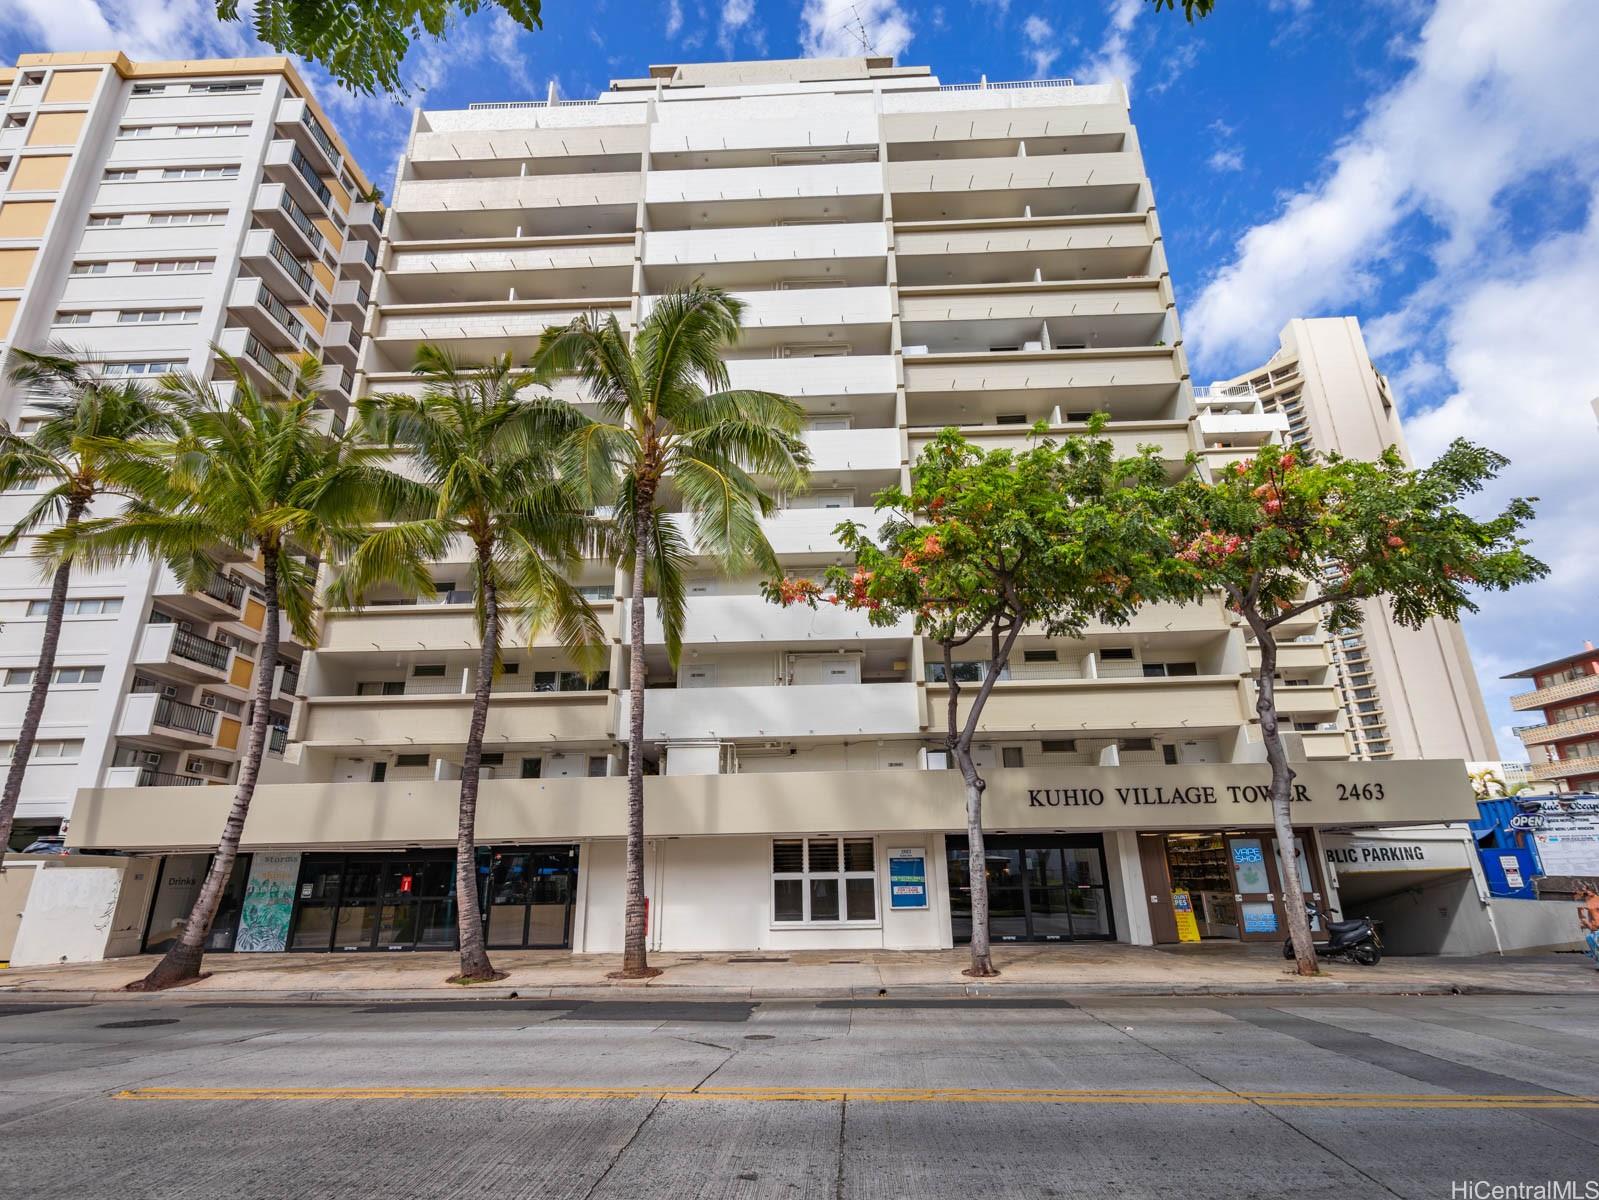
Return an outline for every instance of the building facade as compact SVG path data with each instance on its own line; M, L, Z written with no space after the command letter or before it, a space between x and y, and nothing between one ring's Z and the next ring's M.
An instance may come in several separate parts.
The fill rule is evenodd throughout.
M0 72L0 351L64 346L95 356L107 376L147 379L175 369L221 380L213 345L236 357L256 386L269 389L287 378L291 356L306 351L325 361L326 404L338 415L350 402L382 217L366 178L294 69L285 58L136 63L119 54L32 54ZM229 564L202 593L186 593L169 572L145 562L74 576L50 694L18 811L18 843L57 830L79 788L158 785L191 788L233 779L263 620L258 574L248 562ZM7 758L33 679L48 592L26 544L0 559L0 747ZM283 751L303 647L287 642L274 707L274 755ZM0 416L23 432L42 418L27 392L0 381ZM0 522L8 528L35 500L25 492L0 495Z
M1599 793L1599 651L1588 641L1582 651L1564 658L1512 673L1505 678L1531 679L1535 689L1511 697L1511 707L1518 711L1541 711L1542 723L1517 728L1516 732L1526 748L1529 760L1526 779L1533 784L1551 784L1559 791Z
M1363 602L1364 618L1358 627L1340 632L1331 645L1341 707L1356 757L1368 760L1446 758L1482 760L1498 758L1495 737L1459 623L1434 618L1415 631L1394 623L1386 600ZM1397 409L1386 379L1372 364L1356 318L1293 319L1280 333L1280 349L1264 366L1207 389L1218 412L1231 396L1247 407L1256 399L1262 411L1282 421L1280 435L1288 444L1356 459L1375 460L1391 445L1410 461ZM1223 420L1204 435L1210 446L1227 445L1232 432Z
M416 347L438 342L466 362L527 353L543 328L594 311L634 327L666 289L702 278L746 300L745 335L727 357L733 383L793 395L807 410L814 479L764 525L785 570L813 574L842 553L832 531L843 518L874 525L873 493L907 478L920 447L951 424L985 447L1022 446L1034 421L1068 434L1101 410L1120 446L1157 445L1177 476L1191 451L1220 466L1281 431L1263 411L1235 414L1227 447L1207 448L1184 353L1151 190L1122 86L943 84L925 69L865 59L660 66L591 100L498 104L416 114L385 230L356 386L369 391L412 389ZM959 778L942 759L945 677L909 626L873 627L860 614L769 606L753 577L726 578L702 555L693 567L681 664L670 664L652 604L647 625L647 869L652 945L666 949L936 948L970 935L969 876ZM1279 939L1282 905L1244 631L1219 602L1146 608L1132 625L1065 640L1025 635L985 710L977 754L988 779L988 873L999 940L1179 940L1179 894L1206 936ZM362 613L332 612L299 677L283 776L258 790L218 946L304 950L443 948L455 937L451 874L458 783L477 654L464 548L436 566L430 595L380 594ZM577 580L610 630L610 672L587 682L550 637L509 652L490 710L479 821L481 891L490 946L616 950L622 938L626 632L623 578L597 561ZM1281 701L1299 771L1297 852L1314 897L1331 901L1317 844L1322 829L1469 817L1471 795L1459 762L1353 764L1328 646L1308 617L1283 649ZM71 843L162 856L146 944L158 947L186 908L222 817L225 789L97 788L79 794ZM973 645L954 669L975 680L988 668Z

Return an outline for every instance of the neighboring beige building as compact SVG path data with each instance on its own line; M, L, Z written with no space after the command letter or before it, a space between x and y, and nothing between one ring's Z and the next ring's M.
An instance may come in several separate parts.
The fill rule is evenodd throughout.
M214 344L236 356L257 387L271 387L284 379L297 352L316 354L325 362L325 404L339 418L350 400L381 224L382 208L365 199L371 186L293 65L283 58L134 63L120 53L26 54L0 72L0 353L60 343L98 356L107 375L149 380L176 368L215 378ZM263 622L259 575L249 563L232 563L201 593L187 594L168 571L141 560L73 578L52 688L18 810L18 841L57 830L79 788L127 785L199 786L233 779ZM37 660L48 590L26 546L0 559L0 756L8 758ZM274 707L273 770L283 749L303 646L287 643ZM27 393L0 380L0 417L24 433L40 418ZM0 495L0 526L8 528L37 498L22 491Z
M1353 736L1356 756L1365 759L1498 759L1496 741L1460 625L1436 618L1414 631L1391 621L1385 600L1366 602L1364 622L1332 641L1345 721ZM1359 459L1374 459L1392 445L1409 461L1399 415L1386 378L1372 365L1356 318L1293 319L1280 333L1281 349L1263 366L1209 389L1219 396L1257 397L1265 411L1286 418L1285 439L1303 447Z
M1553 785L1557 791L1599 792L1599 652L1589 640L1582 650L1566 657L1510 673L1505 679L1531 679L1535 689L1511 697L1511 707L1518 711L1539 711L1543 719L1539 724L1520 727L1516 731L1526 748L1530 762L1526 777L1532 783Z
M593 310L634 328L663 291L701 278L747 301L746 331L727 363L735 384L792 394L807 410L815 477L764 525L785 569L814 574L842 553L832 530L845 517L874 526L873 493L907 479L918 449L949 424L987 447L1022 446L1034 421L1069 434L1101 410L1121 446L1157 445L1177 476L1204 444L1150 185L1123 87L1048 81L946 85L924 68L861 59L659 66L592 99L489 104L416 114L384 235L357 388L412 389L416 347L439 342L465 362L528 352L543 328ZM693 564L682 664L670 665L652 603L647 636L647 871L653 945L671 949L854 949L949 946L970 928L959 777L943 767L943 668L908 623L883 628L836 608L783 610L763 602L755 577L723 578L703 555ZM1177 941L1174 892L1191 896L1208 935L1277 941L1283 923L1247 645L1239 621L1216 602L1147 607L1128 628L1093 628L1079 638L1023 637L985 712L978 754L987 773L996 938ZM465 547L434 566L432 590L378 594L362 613L333 611L301 677L284 767L301 775L258 790L236 882L282 896L275 943L231 908L217 928L226 945L304 950L445 948L455 936L451 887L456 802L477 655ZM621 935L627 648L620 576L596 561L577 579L611 632L610 673L590 684L551 638L508 649L489 718L480 818L482 894L490 945L615 950ZM1351 764L1329 649L1308 617L1284 649L1282 704L1305 793L1296 807L1312 892L1323 896L1319 829L1469 817L1470 795L1460 763ZM81 792L69 835L75 845L165 854L148 939L156 945L182 913L215 835L225 791L151 788ZM1234 448L1205 454L1217 466L1282 430L1279 418L1258 412L1227 421ZM955 669L973 681L988 668L973 644Z

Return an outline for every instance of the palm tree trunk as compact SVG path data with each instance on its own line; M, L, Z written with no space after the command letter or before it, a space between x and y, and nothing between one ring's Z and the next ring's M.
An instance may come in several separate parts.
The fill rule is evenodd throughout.
M1319 969L1298 869L1291 813L1291 791L1295 774L1289 765L1281 738L1275 702L1275 674L1277 662L1277 647L1274 633L1263 621L1250 620L1260 651L1260 664L1257 674L1257 711L1271 774L1269 790L1281 877L1280 882L1298 974L1302 976L1316 975Z
M49 692L64 614L64 607L71 575L71 562L66 560L54 572L42 643L23 720L13 747L12 759L0 797L0 873L4 868L4 857L8 848L21 789ZM77 524L86 508L87 501L74 499L70 504L64 521L67 527Z
M278 588L278 548L265 545L262 549L265 614L260 658L256 668L254 704L245 758L241 762L239 778L219 843L196 901L179 938L146 977L127 986L129 991L157 991L191 982L203 977L200 970L206 940L219 910L221 899L235 862L266 746L275 673L279 655L280 618Z
M660 973L647 962L647 905L644 886L644 826L643 765L645 702L645 632L644 583L648 558L649 500L640 498L634 518L635 540L629 613L629 723L628 804L626 844L626 887L622 978L644 978Z
M488 982L507 977L493 967L486 950L477 881L475 832L483 742L490 700L499 633L497 590L493 580L493 555L490 546L478 546L478 569L484 609L484 633L478 666L469 731L463 760L458 812L456 879L455 883L461 970L451 982L464 983Z

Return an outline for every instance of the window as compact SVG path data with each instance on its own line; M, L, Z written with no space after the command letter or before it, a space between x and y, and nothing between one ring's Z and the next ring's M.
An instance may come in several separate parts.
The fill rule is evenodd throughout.
M260 91L263 83L259 80L193 83L188 85L189 94L246 94Z
M480 766L489 767L497 767L503 765L504 761L504 752L480 753Z
M73 311L71 312L58 312L54 318L54 324L58 326L77 325L86 325L90 323L93 313L89 311Z
M609 762L607 756L590 756L587 761L587 776L591 778L602 778L608 775Z
M1163 763L1166 765L1177 765L1178 761L1178 749L1175 745L1167 744L1163 744L1161 748Z
M64 616L86 616L109 615L120 612L122 604L121 598L75 598L66 600L64 607ZM50 601L43 599L29 601L27 615L31 617L42 617L47 615Z
M980 683L983 677L984 663L977 661L958 661L953 664L954 679L958 683ZM939 683L949 682L943 662L928 663L928 676L930 682Z
M1190 662L1180 662L1152 663L1146 662L1141 666L1144 677L1190 677L1198 675L1197 664Z
M1027 425L1029 422L1026 414L999 414L996 418L996 424L1001 425Z
M1044 740L1041 744L1042 752L1048 754L1062 754L1075 752L1075 742L1068 740Z
M226 165L169 167L162 169L161 178L167 180L230 179L237 178L239 171L238 164Z
M446 667L440 664L414 666L411 673L414 678L444 678Z
M107 272L109 264L103 261L98 262L74 262L70 269L70 274L74 276L103 275Z
M222 212L205 211L207 212L186 212L152 213L147 215L148 224L152 226L171 226L210 225L222 223L226 214Z
M184 360L150 360L142 361L106 364L102 370L106 376L157 376L180 370L186 365Z
M35 742L32 754L32 760L76 760L82 752L83 744L82 739L43 739ZM15 742L0 742L0 763L9 764L14 754Z
M93 228L122 226L124 219L123 214L92 214L88 220L88 227Z
M107 182L121 182L137 180L140 173L138 168L109 168L104 173L103 180Z
M871 922L876 920L876 889L875 846L872 839L824 838L777 840L773 842L773 921L783 923Z
M122 324L152 324L189 322L197 320L199 315L199 309L149 309L145 310L121 310L118 314L118 322Z
M385 781L388 763L380 761L372 764L370 775L370 781L376 783L380 783Z
M165 260L141 260L134 263L133 269L135 273L196 273L209 272L214 264L213 259L167 259Z
M144 96L159 95L165 93L167 85L161 84L142 83L133 85L132 96Z
M1058 661L1058 651L1050 650L1023 650L1023 663L1053 663Z
M430 764L430 756L426 753L411 753L409 754L398 754L395 758L395 768L424 768Z
M57 667L52 674L52 684L59 685L99 684L103 677L103 667L97 666L88 667ZM4 686L9 687L30 686L36 673L33 668L15 668L5 671Z
M1001 765L1006 768L1021 768L1024 764L1023 747L1007 747L1001 749Z
M1100 649L1099 658L1103 661L1133 661L1135 657L1133 649L1129 648L1118 648L1113 647Z
M1141 752L1151 752L1154 748L1152 738L1126 738L1121 740L1119 749L1124 751Z
M525 779L536 779L541 778L542 766L542 759L537 757L526 757L521 760L520 768L520 778Z
M150 137L155 136L162 127L151 125L136 125L134 126L120 126L117 135L119 139L130 139Z

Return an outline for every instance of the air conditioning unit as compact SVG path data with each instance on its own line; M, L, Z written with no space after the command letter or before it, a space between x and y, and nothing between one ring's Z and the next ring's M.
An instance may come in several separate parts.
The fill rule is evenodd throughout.
M142 755L145 765L153 767L159 767L162 761L162 756L161 752L147 751Z
M218 699L216 695L211 693L202 693L199 699L200 705L207 708L215 709L218 705Z
M170 698L174 698L178 695L179 689L176 685L163 685L161 691L163 696Z
M199 760L189 760L185 766L185 772L192 774L204 774L208 773L204 764Z

